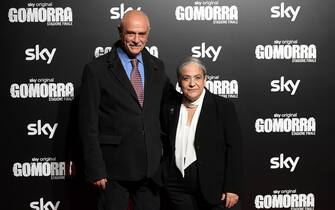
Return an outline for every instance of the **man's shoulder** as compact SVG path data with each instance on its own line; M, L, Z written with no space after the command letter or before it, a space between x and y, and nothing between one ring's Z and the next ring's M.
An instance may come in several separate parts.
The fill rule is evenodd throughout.
M94 58L89 62L86 64L86 68L91 69L89 70L93 73L97 73L103 71L103 72L105 71L115 63L117 58L114 57L116 56L112 54L116 53L112 51L110 52L109 52L96 58Z
M164 64L162 60L156 57L151 54L145 49L143 49L142 54L143 59L148 59L151 63L156 65L163 66Z
M86 65L93 66L100 65L106 63L112 58L112 53L114 52L109 52L96 58L94 58Z

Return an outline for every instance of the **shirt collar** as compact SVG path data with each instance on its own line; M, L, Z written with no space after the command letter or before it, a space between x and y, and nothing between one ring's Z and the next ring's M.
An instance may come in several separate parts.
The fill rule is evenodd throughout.
M129 61L131 60L126 53L122 48L123 47L119 47L118 46L117 51L119 55L121 60L127 61L131 62ZM142 53L139 53L136 57L136 58L138 61L139 62L143 64Z
M198 107L201 103L202 105L203 99L204 101L205 92L206 92L205 88L204 88L199 98L193 102L187 102L187 105L185 100L184 102L183 102L186 107Z

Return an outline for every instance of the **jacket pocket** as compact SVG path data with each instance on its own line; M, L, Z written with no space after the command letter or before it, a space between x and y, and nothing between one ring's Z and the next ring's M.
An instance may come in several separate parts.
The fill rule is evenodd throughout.
M100 144L115 145L119 145L121 142L121 138L122 140L121 136L117 136L111 135L110 135L103 134L99 135L99 142Z

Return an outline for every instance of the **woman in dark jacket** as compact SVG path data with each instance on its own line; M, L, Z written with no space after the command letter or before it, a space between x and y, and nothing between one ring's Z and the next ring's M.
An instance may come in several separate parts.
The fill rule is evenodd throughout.
M162 124L163 134L165 141L165 160L163 166L163 172L165 183L165 191L170 210L210 210L228 208L233 207L238 201L241 190L241 133L238 120L233 103L226 99L211 93L205 88L206 78L206 69L203 63L197 58L187 57L178 67L177 72L178 82L183 94L175 97L164 104L162 110Z

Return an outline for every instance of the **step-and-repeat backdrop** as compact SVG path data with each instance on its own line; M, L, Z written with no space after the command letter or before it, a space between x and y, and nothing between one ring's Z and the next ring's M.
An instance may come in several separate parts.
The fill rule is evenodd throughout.
M334 143L334 99L335 95L333 53L334 49L334 3L330 0L244 0L176 1L171 0L121 1L117 0L81 1L77 0L61 1L21 1L4 1L1 7L2 35L2 65L1 89L2 123L1 153L2 209L68 210L77 209L85 210L94 209L94 196L96 192L83 180L80 144L77 132L77 110L82 71L85 64L111 50L112 45L118 38L117 26L126 11L133 9L146 11L151 20L151 31L147 50L165 62L168 75L176 85L175 69L180 59L190 55L203 59L208 68L207 88L213 93L230 99L235 103L243 130L243 184L244 188L240 204L235 208L244 210L259 209L321 210L335 209L335 204L330 202L333 189L332 180L335 176Z

